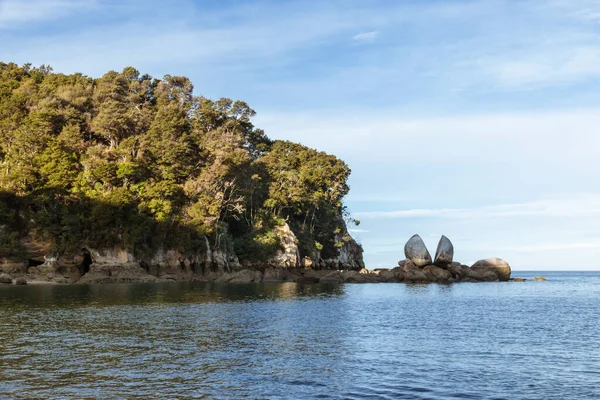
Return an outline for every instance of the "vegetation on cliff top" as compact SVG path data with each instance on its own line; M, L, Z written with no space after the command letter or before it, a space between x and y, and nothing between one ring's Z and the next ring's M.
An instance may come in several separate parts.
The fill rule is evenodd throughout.
M55 254L73 251L84 243L93 246L125 245L137 252L149 252L160 247L189 251L205 246L206 237L214 247L235 249L241 259L261 260L273 254L280 245L272 227L287 220L298 235L302 250L306 255L320 249L324 258L335 255L339 246L344 210L342 200L349 190L346 182L351 170L344 162L331 155L292 142L271 140L250 122L255 113L246 103L223 98L215 101L193 94L193 86L186 77L166 75L163 79L155 79L128 66L121 72L110 71L97 79L78 74L65 75L53 72L50 67L0 63L0 257L24 257L23 238L34 236L51 241Z

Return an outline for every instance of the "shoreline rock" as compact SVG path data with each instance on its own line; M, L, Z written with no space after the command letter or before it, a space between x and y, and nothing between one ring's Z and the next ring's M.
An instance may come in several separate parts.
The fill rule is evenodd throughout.
M524 281L520 278L510 279L511 270L509 264L497 257L478 261L470 267L453 260L454 249L450 240L444 236L440 239L434 262L419 235L411 236L404 249L408 259L399 261L396 268L369 270L362 266L362 256L358 261L349 256L347 264L333 263L327 268L319 268L324 264L300 258L293 234L289 229L282 227L279 234L286 237L286 247L271 262L255 265L242 265L235 255L220 249L211 250L207 242L205 250L189 256L173 250L159 250L151 257L141 260L135 258L132 252L122 248L100 249L84 249L82 254L58 257L44 257L44 263L28 268L24 265L3 263L13 272L12 276L0 270L0 283L15 284L53 284L159 283L164 282L188 282L192 281L239 284L295 282L301 284L321 283L325 284L399 282L410 284L475 282ZM542 276L534 280L545 280Z
M470 267L475 272L484 274L488 272L494 272L498 276L498 280L503 281L507 281L510 279L511 271L509 264L505 261L499 258L490 258L488 259L480 260L475 263Z

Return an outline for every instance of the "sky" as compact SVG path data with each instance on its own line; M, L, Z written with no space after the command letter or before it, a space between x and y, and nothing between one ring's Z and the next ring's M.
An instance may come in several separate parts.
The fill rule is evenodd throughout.
M469 264L483 258L502 257L516 270L600 270L600 0L297 0L169 0L0 0L0 61L51 65L58 72L80 72L93 77L131 65L160 79L164 74L189 76L197 94L213 98L227 97L246 101L257 113L254 123L272 138L295 141L340 156L353 170L346 205L361 225L351 228L352 234L363 246L367 268L393 267L403 256L403 244L415 233L420 234L433 254L442 233L453 241L456 260Z

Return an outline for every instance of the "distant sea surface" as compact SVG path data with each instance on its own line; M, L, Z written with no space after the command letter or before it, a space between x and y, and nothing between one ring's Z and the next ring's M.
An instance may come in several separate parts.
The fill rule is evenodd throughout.
M547 282L503 283L463 283L450 285L348 284L337 286L292 284L224 285L191 283L48 286L0 286L0 398L78 399L107 398L148 399L159 398L338 399L585 399L600 398L600 272L517 272L512 275L529 279L542 274Z

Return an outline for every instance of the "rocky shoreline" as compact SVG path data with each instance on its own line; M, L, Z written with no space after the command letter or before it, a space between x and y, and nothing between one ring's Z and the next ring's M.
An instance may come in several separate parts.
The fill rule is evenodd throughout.
M217 250L190 257L171 250L157 254L151 260L136 260L132 254L122 249L106 249L58 259L52 258L37 266L28 266L24 263L0 262L0 283L29 284L73 284L133 283L187 281L226 283L271 283L284 282L337 284L342 283L369 283L392 282L417 283L492 282L511 280L511 270L509 264L498 258L483 259L470 266L453 261L454 248L449 239L444 236L440 239L434 261L420 237L414 234L406 244L404 250L406 259L399 262L396 268L369 270L365 268L359 253L353 253L348 249L342 249L340 258L327 264L322 259L318 264L307 258L301 260L293 240L289 240L285 249L266 265L242 265L234 255Z

